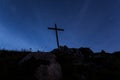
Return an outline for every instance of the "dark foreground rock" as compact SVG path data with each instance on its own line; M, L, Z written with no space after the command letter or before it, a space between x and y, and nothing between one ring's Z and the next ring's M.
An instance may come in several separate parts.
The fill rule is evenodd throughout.
M0 51L0 80L8 80L6 79L15 80L120 80L120 52L108 53L104 51L102 51L98 53L94 53L91 49L87 48L68 48L65 46L63 47L58 48L60 49L54 49L53 51L45 53L46 52L16 52L4 51Z
M15 80L25 80L23 79L27 80L25 79L30 80L62 80L61 66L60 65L56 60L56 56L54 54L46 53L31 53L29 54L21 60L18 64L18 69L16 70L19 70L15 72L17 72L16 75L17 73Z

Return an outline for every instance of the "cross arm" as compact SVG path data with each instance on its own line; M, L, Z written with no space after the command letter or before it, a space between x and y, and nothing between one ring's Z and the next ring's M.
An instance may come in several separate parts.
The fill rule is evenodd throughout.
M63 29L59 29L59 28L56 30L63 31L65 30Z
M48 29L56 30L54 29L56 28L52 28L48 27Z
M47 29L55 30L64 31L64 29L54 28L47 27L49 28Z

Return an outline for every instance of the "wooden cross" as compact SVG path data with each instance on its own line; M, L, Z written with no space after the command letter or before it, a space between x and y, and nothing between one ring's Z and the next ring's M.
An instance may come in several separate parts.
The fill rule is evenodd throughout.
M57 28L57 25L55 23L55 28L52 28L48 27L48 29L53 30L55 30L56 34L56 38L58 49L59 47L59 42L58 35L58 31L64 31L64 29Z

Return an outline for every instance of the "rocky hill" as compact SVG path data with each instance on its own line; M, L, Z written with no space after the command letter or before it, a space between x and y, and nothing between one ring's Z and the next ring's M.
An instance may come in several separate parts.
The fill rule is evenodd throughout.
M69 48L65 46L64 46L54 50L50 52L37 52L15 51L11 51L1 50L0 53L0 80L5 80L9 79L14 80L100 80L104 79L113 80L120 80L120 52L108 53L104 51L102 51L98 53L94 53L91 49L87 48Z

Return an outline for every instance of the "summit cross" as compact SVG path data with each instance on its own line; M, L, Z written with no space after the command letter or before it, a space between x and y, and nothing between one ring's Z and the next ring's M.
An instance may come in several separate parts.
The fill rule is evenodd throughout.
M64 29L57 28L57 25L55 23L55 28L48 27L48 29L53 30L55 30L56 34L56 38L57 44L58 50L59 48L59 40L58 35L58 31L64 31Z

